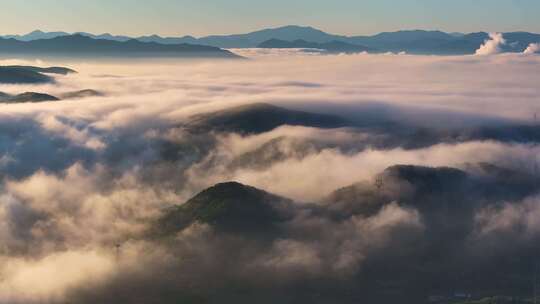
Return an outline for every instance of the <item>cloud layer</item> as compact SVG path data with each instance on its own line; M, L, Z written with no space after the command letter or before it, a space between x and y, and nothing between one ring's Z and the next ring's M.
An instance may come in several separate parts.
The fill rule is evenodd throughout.
M0 90L11 94L33 91L55 94L84 89L98 89L106 95L36 104L0 105L0 251L0 303L105 302L120 298L126 303L159 297L161 304L181 299L217 301L223 294L238 302L253 300L254 295L237 291L241 288L256 290L257 298L286 299L296 287L307 298L315 287L332 296L349 295L359 283L362 291L375 290L369 280L375 270L384 279L386 262L403 268L404 273L417 273L397 261L416 261L419 247L435 256L435 236L443 236L456 243L463 255L475 261L475 254L486 247L500 244L493 234L503 231L521 247L527 241L512 237L525 228L528 240L538 238L537 225L530 215L538 210L532 175L537 174L538 137L533 113L538 112L540 57L516 54L453 57L382 55L313 56L302 53L258 56L251 50L254 59L241 62L150 62L146 63L46 62L41 65L68 64L81 73L58 78L58 84L31 86L16 85L0 86ZM294 219L282 225L279 239L261 240L223 233L206 224L193 225L164 241L147 237L149 229L169 207L180 204L207 187L232 179L294 200ZM192 132L183 126L194 115L260 102L298 110L339 115L351 124L334 130L300 126L285 126L259 134L241 134L222 132ZM479 208L458 210L465 232L434 226L432 218L447 216L430 213L421 202L449 202L448 193L425 194L420 185L403 177L387 179L383 191L374 184L381 172L396 164L457 167L471 176L467 183L481 189L504 185L504 193L459 188L454 194ZM354 184L361 198L331 205L328 198L334 190ZM495 33L477 54L494 54L505 39ZM523 179L519 186L501 181L510 172ZM358 203L379 206L372 213L360 213ZM448 256L460 263L451 249Z

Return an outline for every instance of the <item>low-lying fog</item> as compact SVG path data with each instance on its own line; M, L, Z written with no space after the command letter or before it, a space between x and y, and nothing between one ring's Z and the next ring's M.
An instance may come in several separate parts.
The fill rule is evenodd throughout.
M88 303L117 301L125 303L168 303L183 297L192 302L217 301L222 292L236 302L254 298L245 289L256 289L261 303L267 290L273 301L295 302L289 298L294 286L316 286L324 293L341 296L343 286L377 277L377 258L401 250L410 265L420 237L428 236L431 223L420 210L391 195L387 205L373 216L359 216L344 206L339 220L312 213L299 215L286 226L284 234L264 245L240 235L216 235L211 225L194 224L166 242L148 236L148 231L167 208L181 204L213 184L234 180L293 200L295 208L327 206L327 197L337 189L358 183L373 184L376 176L389 167L400 164L459 168L484 184L497 179L477 167L489 163L533 182L537 174L540 134L535 128L540 107L540 56L517 54L451 57L394 55L335 55L317 56L296 52L258 54L256 50L246 50L251 60L186 62L162 61L106 63L0 60L0 65L15 64L70 67L79 73L56 77L57 83L45 85L0 85L0 92L17 94L29 91L56 95L86 89L101 91L102 96L38 103L0 104L0 303ZM473 196L494 203L473 209L473 221L455 250L476 260L480 252L502 250L492 232L505 234L504 243L517 247L540 237L540 223L533 215L540 213L536 191L525 192L508 186L509 193ZM191 132L183 127L195 115L256 103L265 103L289 109L339 116L349 123L336 129L287 124L266 132L235 132L223 131ZM399 259L393 253L389 260Z

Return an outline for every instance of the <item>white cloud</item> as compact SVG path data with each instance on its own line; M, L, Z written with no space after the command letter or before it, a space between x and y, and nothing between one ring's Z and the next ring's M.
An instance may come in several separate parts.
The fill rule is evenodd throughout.
M506 40L504 38L502 33L490 33L489 35L490 39L486 40L484 44L480 46L480 48L476 51L476 55L492 55L497 54L501 52L501 46L505 45L506 44Z
M524 54L528 54L527 55L540 53L540 43L532 43L525 49Z
M66 251L52 254L38 259L15 258L11 259L0 259L0 271L2 278L0 285L0 303L42 303L61 302L65 301L70 288L78 287L84 284L94 285L112 273L114 262L111 257L95 251Z

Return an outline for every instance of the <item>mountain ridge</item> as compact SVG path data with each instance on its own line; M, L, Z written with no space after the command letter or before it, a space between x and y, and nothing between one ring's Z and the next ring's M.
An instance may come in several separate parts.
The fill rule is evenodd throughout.
M244 134L258 134L272 130L283 125L316 127L321 128L338 128L347 126L350 122L339 116L293 110L265 103L254 103L228 108L223 110L200 114L190 117L188 121L182 126L191 131L196 132L218 131L221 132L238 132Z
M47 94L43 93L31 92L27 92L15 95L11 95L1 92L0 93L0 104L5 103L11 104L18 103L35 103L53 101L59 101L60 99L52 95Z
M7 54L28 55L77 56L102 56L125 57L178 57L201 58L242 58L230 52L216 47L202 45L186 44L174 44L169 45L152 42L143 42L133 39L128 40L124 42L104 39L96 39L79 34L74 35L61 36L50 39L44 39L28 41L21 41L14 39L4 39L0 38L0 54Z
M186 43L203 45L224 48L253 48L270 39L275 39L287 41L304 40L311 43L327 43L333 41L338 41L386 51L399 52L403 51L415 54L440 54L444 55L453 54L473 54L489 36L487 32L469 33L448 33L437 30L402 30L391 32L384 32L373 35L363 35L352 36L331 34L309 26L288 25L283 27L268 28L241 34L223 35L212 35L200 37L187 36L177 37L162 37L158 35L149 35L137 37L132 37L120 35L104 34L97 35L83 32L74 33L79 35L97 39L125 42L133 40L170 45ZM509 43L502 50L509 52L521 52L531 43L540 42L540 34L522 31L502 33ZM70 35L65 32L53 32L47 33L40 31L35 31L26 35L9 35L3 37L24 41L32 41L36 39L53 39L63 35Z
M58 74L65 75L71 73L76 73L75 71L67 68L59 67L54 67L44 68L29 66L0 66L0 84L27 84L50 83L54 83L54 78L47 74Z

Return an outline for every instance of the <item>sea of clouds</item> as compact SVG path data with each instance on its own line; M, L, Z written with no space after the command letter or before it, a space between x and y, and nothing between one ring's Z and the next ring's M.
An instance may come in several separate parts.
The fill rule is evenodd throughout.
M0 85L0 91L14 94L29 91L57 94L90 88L104 92L104 96L30 104L0 104L0 303L93 302L123 297L126 302L137 302L130 296L133 290L144 290L150 298L180 288L191 290L219 289L230 277L254 286L285 285L296 279L343 279L361 269L363 261L384 248L403 248L426 228L418 211L392 203L371 218L354 217L336 223L316 216L307 216L289 224L290 238L277 240L264 250L246 240L216 235L206 225L195 225L177 235L173 244L164 244L144 237L148 228L168 207L181 204L198 192L217 183L233 180L296 200L297 204L321 204L332 191L362 181L370 181L385 168L397 164L467 168L467 164L487 162L534 174L540 148L532 142L473 139L454 142L402 143L399 133L373 133L361 128L322 129L287 125L265 133L247 135L228 133L189 134L179 126L191 116L251 103L267 103L293 109L339 115L358 123L395 121L407 127L440 130L535 123L535 115L540 109L540 56L533 55L533 46L528 54L446 57L387 54L330 55L316 56L299 52L244 50L250 60L224 61L199 61L97 62L0 60L0 64L61 65L75 69L80 73L57 77L57 83L42 85ZM478 238L522 224L535 236L540 226L533 217L521 215L538 213L537 197L526 197L521 204L481 210L476 216L478 225L470 236ZM504 39L495 35L477 54L494 54ZM228 247L246 248L233 259ZM407 238L395 236L397 230L410 232ZM249 163L238 161L249 154L254 155ZM263 147L270 142L276 143L270 152ZM263 156L277 150L281 157Z

